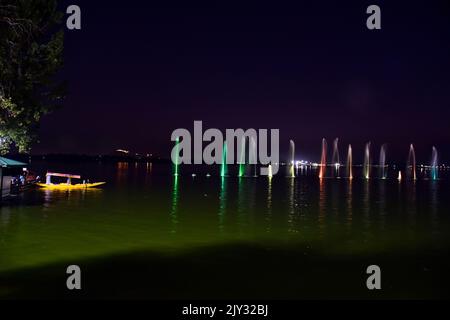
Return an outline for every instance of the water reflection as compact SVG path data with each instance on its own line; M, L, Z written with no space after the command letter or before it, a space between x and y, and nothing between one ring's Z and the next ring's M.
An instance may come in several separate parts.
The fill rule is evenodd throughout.
M439 228L438 213L438 193L439 185L437 180L431 180L430 191L431 195L430 196L430 216L433 236L436 236L439 232L438 233Z
M292 233L298 232L297 228L296 227L296 219L297 221L296 212L297 203L296 200L296 179L294 178L290 178L288 183L288 193L289 197L288 206L288 232L294 232Z
M326 196L325 183L325 179L320 179L319 182L319 207L318 218L319 238L323 238L325 231L325 224L326 204Z
M238 179L238 187L237 208L237 225L238 231L240 234L244 233L244 229L246 224L245 217L245 205L246 201L245 196L245 191L244 178L240 177Z
M44 201L43 204L43 209L44 211L52 209L59 206L59 202L63 202L67 205L74 206L79 205L83 203L88 199L94 199L99 196L103 193L103 188L84 188L86 189L64 190L59 190L41 189L36 192L42 193Z
M128 251L128 244L140 243L144 246L188 246L192 243L210 243L234 241L279 241L304 244L319 247L323 245L324 252L338 250L370 250L376 247L388 250L404 244L413 248L420 245L445 245L448 237L450 198L445 196L449 192L447 181L410 181L404 180L400 183L393 179L379 180L317 178L316 172L308 176L287 179L283 176L251 178L222 178L214 176L207 179L199 175L194 179L188 178L190 185L184 185L183 175L171 178L159 173L160 164L151 169L150 164L140 163L139 184L134 184L133 168L129 170L126 162L89 175L113 177L116 171L120 185L108 184L104 190L78 190L69 192L61 191L39 190L30 191L30 198L40 198L40 204L0 208L0 241L11 241L5 247L20 248L10 255L16 259L18 264L29 256L36 255L28 243L35 243L42 248L50 248L45 252L38 252L45 262L52 262L54 257L67 252L68 245L60 244L59 240L72 232L77 232L86 244L86 251L96 249L95 254L101 254L104 247ZM151 193L143 182L150 174L153 169ZM417 224L407 223L420 207L420 214L416 215ZM116 240L118 234L129 237L126 242ZM92 249L87 244L98 243L100 237L103 242ZM203 197L206 188L215 197ZM75 238L72 249L79 244Z
M416 225L417 221L416 220L417 209L416 194L416 190L417 186L416 181L408 181L406 185L407 199L406 204L408 215L408 222L412 225Z
M297 182L297 190L296 194L298 195L297 207L298 223L298 227L299 231L302 227L303 231L308 229L307 220L308 213L308 209L310 205L310 201L308 198L308 192L307 183L301 180L300 182Z
M370 184L372 180L367 180L364 182L362 199L363 201L362 206L363 218L363 222L365 231L370 234L370 228L371 224L370 217Z
M272 217L272 177L268 177L267 197L267 207L265 219L266 221L266 232L270 232L271 231Z
M249 225L253 225L256 223L255 219L256 197L256 187L257 179L240 177L238 180L238 197L237 219L238 229L240 234L244 233L246 229L248 229Z
M383 180L379 180L379 210L380 228L383 232L385 230L386 218L387 213L386 204L386 181L383 175Z
M339 215L340 203L341 197L340 188L341 184L340 182L342 181L334 180L330 182L332 183L331 188L332 186L331 195L331 204L332 208L331 209L334 215L337 216Z
M347 207L346 226L349 228L347 229L351 229L352 225L353 217L353 179L349 179L347 185L347 202L346 200Z
M151 185L151 180L153 168L153 164L151 162L147 162L146 165L145 183L147 186Z
M170 216L170 224L171 226L170 233L176 233L178 228L179 221L178 214L179 189L179 180L178 176L173 176L172 198Z
M8 206L1 206L0 209L0 226L7 226L9 223L11 219L11 208Z
M118 162L117 165L116 177L118 186L119 185L123 185L126 184L127 180L128 172L129 165L128 162Z
M256 218L257 220L256 213L256 195L257 179L248 179L247 185L248 191L248 204L247 211L249 215L249 222L252 226L256 224Z
M12 215L13 214L11 208L8 206L0 206L0 248L3 250L0 250L0 263L1 261L1 254L5 247L9 242L11 237L14 235L14 231L18 226L17 221L17 217ZM14 216L14 221L11 220Z
M221 177L221 186L219 200L220 200L219 209L219 231L223 233L226 212L227 196L227 187L226 183L227 179L225 177Z

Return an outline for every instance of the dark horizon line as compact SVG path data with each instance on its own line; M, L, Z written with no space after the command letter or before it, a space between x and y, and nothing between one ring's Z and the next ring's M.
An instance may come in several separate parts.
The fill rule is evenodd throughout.
M57 153L35 154L8 154L4 156L7 157L19 160L26 162L34 160L61 161L83 160L90 161L99 161L101 160L113 162L129 161L136 162L141 162L170 163L171 159L168 157L163 157L157 156L149 157L141 155L139 156L131 155L99 154L73 153ZM399 167L403 166L401 161L386 162L386 166L390 166ZM416 164L417 167L423 166L427 166L431 165L418 160ZM295 160L304 160L310 164L307 165L319 163L319 161L300 159ZM449 165L444 162L439 162L438 167L442 166L448 169ZM377 161L373 161L370 165L372 167L380 166ZM353 163L353 167L363 166L363 163ZM288 161L280 160L279 163L284 166ZM332 162L327 161L326 166L334 166ZM340 163L341 167L346 167L346 161ZM181 164L184 165L195 165L193 164Z

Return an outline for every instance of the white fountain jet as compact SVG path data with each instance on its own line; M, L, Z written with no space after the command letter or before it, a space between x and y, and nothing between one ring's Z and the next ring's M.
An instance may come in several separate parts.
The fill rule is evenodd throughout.
M339 158L339 150L338 148L339 138L336 138L333 143L333 148L332 163L334 167L334 175L339 178L340 159Z
M293 140L290 140L289 153L289 158L288 158L290 162L288 168L289 169L288 176L294 178L295 178L295 144Z
M325 138L323 139L322 140L322 149L320 166L319 177L321 179L325 177L326 167L326 160L327 146L327 142Z
M409 151L407 167L407 171L409 175L410 178L415 181L417 179L416 170L416 161L415 152L413 144L411 144L410 147Z
M382 179L386 179L386 144L383 144L381 147L380 151L379 162L379 166L380 178Z
M364 176L366 180L370 179L370 150L371 142L367 142L365 147L364 166Z
M433 180L437 180L438 178L438 153L436 147L433 146L432 149L431 169L431 179Z
M348 146L347 163L347 173L348 177L350 180L353 179L353 168L352 151L352 146L350 145Z

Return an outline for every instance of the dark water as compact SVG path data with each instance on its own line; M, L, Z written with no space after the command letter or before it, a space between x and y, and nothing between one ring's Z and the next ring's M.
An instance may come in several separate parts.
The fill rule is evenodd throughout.
M201 169L195 178L190 175L194 168L185 169L177 179L170 174L170 166L144 163L96 164L41 164L33 164L36 170L68 171L81 174L97 181L108 181L103 189L67 192L32 190L0 208L0 296L13 297L64 296L65 265L78 264L86 268L91 277L83 294L88 297L213 298L230 297L261 298L327 298L356 297L409 298L448 297L447 254L450 247L450 185L448 179L408 181L370 179L318 179L313 171L294 179L284 177L282 173L271 179L264 177L252 178L218 177L215 170L210 178ZM375 295L365 288L365 270L369 264L379 264L383 271L384 291ZM120 277L120 282L110 283L111 277Z

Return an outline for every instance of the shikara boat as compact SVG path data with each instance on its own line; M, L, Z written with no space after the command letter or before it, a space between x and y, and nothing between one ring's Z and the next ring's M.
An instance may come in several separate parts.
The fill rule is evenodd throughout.
M69 190L82 189L93 188L98 187L105 184L107 182L96 182L92 183L84 181L81 183L72 184L72 179L81 179L81 176L77 175L47 172L46 177L46 183L37 183L37 186L48 189L55 190ZM60 177L67 178L67 182L63 183L55 184L51 182L51 177Z

